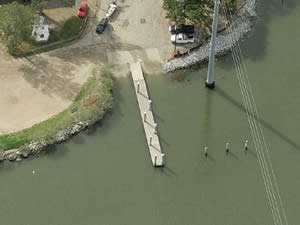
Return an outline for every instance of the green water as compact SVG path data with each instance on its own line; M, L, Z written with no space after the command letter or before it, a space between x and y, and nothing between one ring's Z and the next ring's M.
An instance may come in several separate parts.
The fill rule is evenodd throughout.
M152 225L259 225L274 224L260 172L256 155L252 146L248 125L235 72L229 56L217 62L217 87L213 92L204 87L206 68L171 76L147 76L149 91L154 103L155 117L157 121L163 150L166 154L166 168L156 169L151 165L131 78L116 80L114 112L102 124L91 130L75 137L67 143L59 145L47 153L18 163L9 163L1 164L0 173L1 178L0 193L0 215L1 223L7 225ZM281 2L273 0L267 3L259 3L259 18L255 30L243 45L246 66L253 86L267 141L270 146L272 160L289 224L299 224L300 182L300 140L299 135L300 107L299 76L300 66L298 59L300 29L296 29L300 19L300 8L296 1L285 0L285 6L281 9ZM250 150L246 155L243 149L244 139L250 139ZM225 155L224 146L228 140L233 154ZM203 156L203 146L208 146L209 156L206 160Z

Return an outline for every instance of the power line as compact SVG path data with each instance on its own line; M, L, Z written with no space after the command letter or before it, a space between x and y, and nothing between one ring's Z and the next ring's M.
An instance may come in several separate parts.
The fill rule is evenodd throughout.
M268 147L265 140L258 112L254 98L252 89L251 84L248 77L246 68L243 59L241 48L238 42L235 45L230 34L228 34L226 39L230 39L232 46L232 54L233 60L243 99L250 128L258 158L265 186L275 225L281 225L282 223L281 214L280 214L276 196L277 194L280 204L282 213L284 217L285 224L289 225L288 224L285 212L280 195L279 190L271 161ZM227 7L222 4L223 13L227 18L228 21L232 21L232 16L230 10L227 11ZM233 36L235 34L230 26L228 26L228 29ZM273 181L275 185L276 192L274 191L273 186ZM266 161L265 156L266 154L269 161ZM234 49L237 44L238 50ZM272 176L273 177L269 176L271 171ZM257 120L258 124L255 124ZM264 152L264 148L266 149Z

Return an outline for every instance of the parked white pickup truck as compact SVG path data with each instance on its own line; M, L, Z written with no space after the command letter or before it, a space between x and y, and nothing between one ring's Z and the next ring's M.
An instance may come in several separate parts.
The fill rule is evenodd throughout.
M107 11L106 16L108 18L110 18L113 14L117 8L117 6L116 2L114 2L110 4Z
M190 43L194 43L195 39L194 40L194 35L192 34L186 34L178 33L180 34L175 34L171 35L171 42L174 43L183 44Z

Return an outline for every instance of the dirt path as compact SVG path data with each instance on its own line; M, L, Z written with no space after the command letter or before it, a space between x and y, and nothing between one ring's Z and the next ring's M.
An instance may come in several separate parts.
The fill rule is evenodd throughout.
M70 62L66 62L63 58L54 57L44 54L28 58L19 59L15 59L0 51L0 77L1 81L0 86L0 132L1 134L19 130L29 127L50 117L62 111L69 106L73 99L78 93L82 84L85 82L89 74L88 71L91 65L88 61L77 64Z

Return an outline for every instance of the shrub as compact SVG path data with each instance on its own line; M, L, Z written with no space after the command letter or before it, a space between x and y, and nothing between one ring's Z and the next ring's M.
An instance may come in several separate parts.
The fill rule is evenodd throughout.
M61 33L61 37L64 39L66 39L74 36L78 34L79 34L81 27L83 23L83 20L78 17L74 16L73 16L66 20L66 21L63 26Z
M8 48L9 53L13 54L17 52L22 42L28 40L31 35L33 21L34 21L35 12L34 12L33 8L29 7L30 6L25 6L16 2L14 2L1 7L0 18L0 41Z
M71 7L75 5L75 0L64 0L63 3L64 1L64 6L67 7Z
M112 95L111 95L113 83L112 77L112 73L109 67L96 67L92 72L92 76L88 80L85 86L81 90L75 101L79 112L79 116L78 120L83 121L89 120L94 121L98 120L99 117L102 118L105 112L111 110L112 106Z
M206 28L210 27L212 22L213 13L214 7L214 0L201 0L203 1L195 0L186 0L182 1L174 0L164 0L163 8L167 11L166 17L177 23L192 23L201 27ZM236 9L238 0L227 0L226 6L230 13L234 13ZM220 14L222 14L222 11L220 7ZM224 2L225 1L221 1L223 6Z

